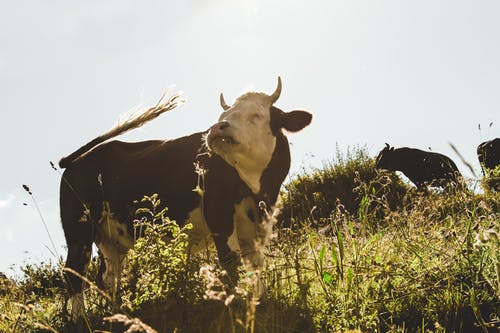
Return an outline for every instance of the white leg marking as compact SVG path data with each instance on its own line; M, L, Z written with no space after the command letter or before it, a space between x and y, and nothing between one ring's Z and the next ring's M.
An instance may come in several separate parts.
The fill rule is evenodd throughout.
M103 282L106 290L110 295L114 305L120 286L120 277L122 265L128 251L133 245L133 239L128 233L126 225L117 220L112 217L112 214L105 210L99 224L98 232L99 238L99 242L96 244L104 258L106 270L103 274Z
M72 322L77 322L78 320L79 319L83 317L85 312L85 307L83 293L77 293L71 297L69 302L71 306L71 318Z
M193 226L193 228L187 232L189 237L189 243L191 247L191 251L195 253L201 251L205 249L213 243L210 230L203 216L202 210L200 206L190 212L186 221L186 223L191 223Z
M99 243L97 246L101 252L104 258L106 270L103 274L103 280L105 291L109 293L113 303L115 303L116 298L119 291L120 285L120 276L123 262L127 255L121 253L114 248L108 244Z

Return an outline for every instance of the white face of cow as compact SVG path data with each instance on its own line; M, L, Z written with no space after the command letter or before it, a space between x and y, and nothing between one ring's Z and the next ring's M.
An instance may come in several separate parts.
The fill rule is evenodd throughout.
M254 193L258 193L260 189L260 179L263 172L271 160L276 144L276 138L272 132L270 124L271 119L270 108L279 96L281 89L281 80L279 80L277 89L271 96L261 93L250 92L239 97L231 107L226 105L221 94L221 104L225 110L221 115L218 123L211 127L206 139L209 149L222 157L225 161L236 169L242 179Z

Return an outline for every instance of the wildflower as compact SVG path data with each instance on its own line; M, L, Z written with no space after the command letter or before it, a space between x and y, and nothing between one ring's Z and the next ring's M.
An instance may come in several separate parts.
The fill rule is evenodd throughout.
M214 271L210 265L205 265L200 268L199 272L200 276L204 278L206 282L206 286L205 295L202 297L206 300L215 300L223 302L226 306L230 305L236 295L230 294L229 296L225 290L226 286L220 279ZM220 274L227 274L224 270Z

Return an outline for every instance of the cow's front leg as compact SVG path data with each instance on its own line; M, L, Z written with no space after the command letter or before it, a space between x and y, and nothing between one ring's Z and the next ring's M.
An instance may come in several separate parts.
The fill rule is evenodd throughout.
M219 262L223 269L227 271L228 281L222 281L228 284L231 288L235 286L238 282L238 268L241 264L241 260L239 254L231 250L227 243L229 238L221 235L214 235L214 241L218 254Z

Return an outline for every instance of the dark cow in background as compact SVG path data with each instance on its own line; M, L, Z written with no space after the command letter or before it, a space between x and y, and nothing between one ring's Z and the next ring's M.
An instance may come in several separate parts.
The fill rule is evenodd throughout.
M414 183L418 189L422 190L426 189L427 185L443 187L450 184L461 185L462 182L460 173L454 162L448 157L442 154L420 150L419 149L404 147L396 149L387 145L381 150L376 159L376 169L384 169L392 171L400 171Z
M190 222L194 225L189 235L193 248L204 248L209 240L214 242L220 263L234 280L237 276L236 270L241 256L247 270L262 269L264 258L263 247L270 235L272 226L268 212L275 205L281 185L289 171L290 163L289 143L283 131L296 132L309 125L313 116L308 112L300 110L285 112L274 106L281 92L281 81L278 77L278 86L273 94L250 92L238 97L232 106L227 105L221 93L220 100L223 111L218 121L206 131L171 140L154 140L131 143L107 140L128 130L119 126L95 139L60 161L60 167L65 168L60 187L60 201L61 217L68 248L66 266L84 276L91 257L92 243L96 244L104 258L106 269L103 276L104 285L116 295L122 262L129 248L133 245L135 200L156 193L168 210L167 214L180 225ZM82 280L73 274L67 273L71 298L73 319L77 319L83 312ZM131 120L139 126L144 122L140 116ZM192 190L199 186L204 190L203 196ZM200 176L199 168L205 170L204 176Z
M484 175L486 170L487 169L491 170L496 168L500 163L500 138L496 138L491 140L483 142L477 147L477 152L478 158Z

